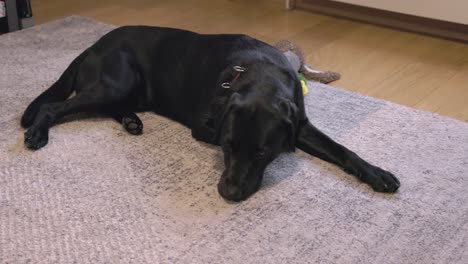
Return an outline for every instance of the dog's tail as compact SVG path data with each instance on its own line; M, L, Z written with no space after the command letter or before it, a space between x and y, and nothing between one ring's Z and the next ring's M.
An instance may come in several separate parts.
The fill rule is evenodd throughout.
M32 101L26 109L21 119L21 125L23 128L27 128L31 126L35 119L38 112L39 112L40 106L46 103L58 102L66 99L72 94L75 89L75 82L79 67L82 62L86 57L88 52L85 51L75 58L64 72L56 82L49 88Z

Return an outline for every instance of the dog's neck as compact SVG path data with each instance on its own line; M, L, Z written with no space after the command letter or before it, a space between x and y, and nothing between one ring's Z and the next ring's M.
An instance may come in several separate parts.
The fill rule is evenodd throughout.
M259 84L260 86L265 85L275 86L276 85L290 85L290 83L281 83L284 82L288 82L296 76L287 68L283 69L268 61L242 61L231 64L220 73L217 85L219 88L217 94L222 96L231 94L233 92L247 92ZM255 89L255 92L260 92L260 89Z

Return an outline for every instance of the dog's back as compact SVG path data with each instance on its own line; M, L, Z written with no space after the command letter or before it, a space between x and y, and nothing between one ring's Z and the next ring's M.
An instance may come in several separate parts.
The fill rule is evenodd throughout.
M219 85L223 78L222 71L235 65L255 61L264 61L277 64L282 67L288 67L287 61L283 58L282 54L269 45L245 35L235 34L218 34L206 35L178 29L143 26L126 26L114 30L104 36L89 49L90 59L83 63L85 68L87 63L93 64L96 56L104 56L115 51L124 51L132 58L139 74L139 90L134 96L138 98L143 110L150 108L161 114L168 116L187 125L191 122L188 118L186 113L199 111L198 106L208 104L211 97L215 90L220 89Z

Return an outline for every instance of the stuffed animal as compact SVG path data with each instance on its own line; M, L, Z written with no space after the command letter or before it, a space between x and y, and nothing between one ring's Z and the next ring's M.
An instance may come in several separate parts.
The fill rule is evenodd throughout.
M293 68L298 72L298 76L301 81L304 93L305 95L307 92L306 79L326 84L340 79L341 75L338 73L330 71L322 71L316 70L312 68L306 64L303 52L301 48L294 43L290 41L286 40L281 40L274 46L278 49L286 56L290 63Z

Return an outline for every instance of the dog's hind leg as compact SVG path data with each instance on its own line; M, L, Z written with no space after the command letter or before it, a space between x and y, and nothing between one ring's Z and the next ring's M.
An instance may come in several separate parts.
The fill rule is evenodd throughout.
M115 93L111 95L106 93L103 85L99 84L96 87L88 90L100 91L102 92L82 92L71 98L61 102L49 103L41 105L38 113L32 125L25 133L25 143L28 148L34 149L38 149L47 144L49 128L59 119L67 115L83 112L104 112L106 106L114 104L124 99L125 95L123 94L119 95Z
M87 51L82 53L75 59L72 62L56 82L50 86L50 88L45 91L41 94L35 99L31 102L25 111L21 119L21 127L27 128L31 126L35 119L41 105L47 103L62 101L66 99L71 95L74 90L75 81L76 75L80 65L85 58L88 54Z
M138 135L142 134L143 130L143 124L139 117L134 113L132 112L129 112L125 113L112 113L110 114L115 120L123 125L123 126L127 131L128 132L133 135Z
M89 95L85 93L81 93L71 98L61 102L50 103L42 104L40 107L33 124L31 126L26 132L24 141L26 146L31 149L38 149L47 144L49 129L57 120L66 115L82 112L99 112L100 108L105 101L104 98Z
M33 123L25 134L25 143L28 148L34 149L38 149L47 144L49 128L59 119L66 115L82 112L106 112L109 108L113 108L121 103L125 104L128 97L134 88L136 88L138 81L137 73L132 62L133 57L128 52L118 51L110 52L104 56L100 64L96 64L95 56L91 57L88 61L83 61L78 76L79 80L81 75L81 82L77 83L79 90L75 96L64 101L47 103L42 104L39 109Z
M400 185L399 180L391 173L373 165L365 161L356 154L345 147L335 142L316 128L308 121L303 122L299 129L296 145L298 148L314 156L337 165L347 172L355 176L364 182L368 183L375 191L384 192L396 192Z

